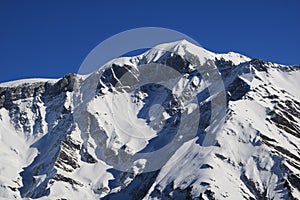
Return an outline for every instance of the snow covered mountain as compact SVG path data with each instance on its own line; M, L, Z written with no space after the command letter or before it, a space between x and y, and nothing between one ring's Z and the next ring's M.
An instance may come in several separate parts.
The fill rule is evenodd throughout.
M134 199L300 199L300 93L298 87L300 83L300 66L286 66L247 57L237 53L215 54L184 40L157 46L138 56L117 58L95 72L85 76L70 74L58 80L35 79L10 82L0 84L0 198L5 199ZM208 66L217 67L219 73L206 69L199 73L197 66L201 70ZM146 83L137 87L136 83L142 80ZM135 155L142 155L140 159L132 160ZM183 125L184 134L177 134ZM196 123L196 135L191 134Z

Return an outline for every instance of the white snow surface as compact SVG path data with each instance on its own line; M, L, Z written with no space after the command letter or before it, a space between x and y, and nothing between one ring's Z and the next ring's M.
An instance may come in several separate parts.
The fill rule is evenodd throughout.
M25 84L30 84L34 83L45 82L54 83L58 81L59 79L40 78L31 78L29 79L25 79L10 81L8 82L0 83L0 87L15 87Z
M219 59L223 58L224 60L233 62L236 65L245 62L252 60L248 57L235 52L221 53L220 54L209 51L201 47L195 45L185 40L181 40L183 41L178 41L170 43L163 44L156 46L146 53L147 58L151 60L152 61L157 61L162 55L165 51L173 52L174 54L181 55L185 55L187 51L198 57L202 63L206 61L207 60L215 60L215 58Z

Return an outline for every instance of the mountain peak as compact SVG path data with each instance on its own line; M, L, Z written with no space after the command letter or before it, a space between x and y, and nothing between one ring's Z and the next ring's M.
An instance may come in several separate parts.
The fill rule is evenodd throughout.
M226 61L230 61L237 65L241 63L250 61L252 59L251 58L235 52L221 53L216 53L208 50L200 46L186 40L180 40L178 41L172 42L158 45L154 47L150 50L152 53L157 54L155 51L159 50L164 51L168 51L182 56L186 54L187 52L197 56L202 63L206 61L206 59L214 60L217 59L222 59L222 58Z
M300 199L300 162L299 158L300 134L300 98L298 88L300 77L300 68L290 70L261 60L253 60L240 54L232 52L221 54L214 53L184 40L159 45L138 56L117 58L111 61L101 74L99 71L84 76L68 75L59 80L51 81L48 85L46 80L25 80L0 84L0 197L7 198L84 199L190 199ZM198 63L188 62L184 59L191 54L193 58L201 60L210 59L217 66L219 73L204 73L209 80L205 81L195 68ZM219 86L215 74L222 76L225 105L213 101L219 94L210 94L209 86ZM224 122L221 130L211 123L213 105L217 114L225 107ZM166 66L176 69L178 76L169 78L168 73L161 68L154 68L151 78L142 68L151 66ZM204 146L203 141L212 128L218 132L213 136L216 141L214 145ZM142 79L151 80L139 87L131 87L130 83L137 86ZM167 156L166 162L156 162L165 156ZM178 147L176 141L184 141ZM175 150L167 155L169 149ZM131 162L136 154L140 155ZM214 118L218 123L220 118Z

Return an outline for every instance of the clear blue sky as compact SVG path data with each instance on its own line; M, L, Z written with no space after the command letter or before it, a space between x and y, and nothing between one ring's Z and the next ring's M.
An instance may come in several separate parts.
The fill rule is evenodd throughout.
M76 73L83 60L90 51L103 40L117 33L133 28L149 26L163 27L173 29L188 35L193 38L205 48L212 51L219 52L235 51L253 57L285 64L300 65L300 0L270 0L234 1L226 0L186 1L167 0L158 1L154 0L148 1L117 1L113 0L103 1L29 1L0 0L0 82L22 78L37 77L59 77L71 72Z

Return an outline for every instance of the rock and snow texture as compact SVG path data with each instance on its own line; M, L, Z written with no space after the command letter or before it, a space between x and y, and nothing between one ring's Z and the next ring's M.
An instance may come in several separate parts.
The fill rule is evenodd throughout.
M236 53L216 54L184 41L159 45L139 56L114 59L107 65L101 78L98 71L85 76L70 74L59 80L33 79L0 84L0 197L4 199L137 199L300 199L300 95L298 87L300 83L300 66L285 66L250 58ZM143 173L144 166L151 161L143 160L134 164L126 172L115 169L113 165L137 152L148 152L155 148L159 149L168 143L180 124L180 115L178 111L183 108L187 109L189 120L194 121L193 110L195 102L189 102L188 94L184 99L178 99L171 95L184 91L191 95L197 93L201 116L198 134L184 142L173 154L160 170ZM201 146L201 140L206 130L210 128L210 96L203 85L203 81L193 68L196 63L203 63L208 60L214 62L221 74L226 92L226 110L225 123L216 136L216 143L212 146ZM118 85L125 86L121 76L128 72L134 77L139 78L140 66L151 63L164 63L182 73L184 78L172 80L181 84L170 91L160 85L146 85L133 91L125 92L118 89ZM185 55L193 55L195 63L186 60Z

